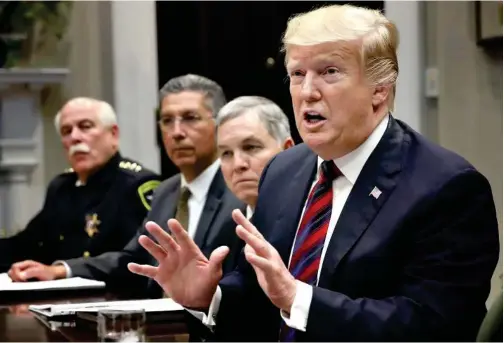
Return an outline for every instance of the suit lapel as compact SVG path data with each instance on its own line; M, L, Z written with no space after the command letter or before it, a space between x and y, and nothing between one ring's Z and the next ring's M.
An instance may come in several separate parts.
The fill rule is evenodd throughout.
M386 201L396 185L398 175L402 167L403 149L403 131L390 115L389 125L382 139L365 164L345 204L330 240L324 260L318 285L322 287L327 286L340 263L369 226L381 207Z
M162 203L160 207L165 209L161 221L157 224L169 231L167 226L167 222L170 218L174 218L180 194L181 189L180 184L180 174L178 177L168 189L167 187L166 193L162 195L164 197Z
M167 225L167 221L171 218L175 218L175 213L180 193L180 182L181 184L180 173L177 176L170 185L168 185L162 194L156 195L156 198L161 197L159 207L156 203L156 208L160 208L165 209L159 217L159 220L156 220L156 222L159 226L165 230L170 233L170 231ZM148 292L154 297L159 297L162 293L161 287L152 279L149 278L147 285ZM149 254L150 264L154 266L158 266L158 262L153 256Z
M317 165L317 156L308 149L307 155L302 158L296 173L292 177L284 197L285 200L273 227L281 227L283 230L273 230L269 240L277 249L285 264L288 265L291 249L298 225L299 219L314 178ZM305 185L303 190L300 193L299 185Z
M196 233L194 239L195 243L201 248L206 238L215 216L219 209L221 205L223 192L226 188L220 169L219 169L213 179L208 192L206 201L198 223Z

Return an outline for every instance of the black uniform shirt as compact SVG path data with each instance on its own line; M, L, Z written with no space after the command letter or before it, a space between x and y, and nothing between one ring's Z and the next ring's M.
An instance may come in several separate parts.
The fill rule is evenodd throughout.
M75 173L71 169L53 179L48 188L43 208L29 223L24 230L12 237L0 240L0 271L7 271L12 263L28 259L50 264L56 260L68 259L82 256L86 257L98 255L104 252L121 250L135 234L149 210L153 191L160 183L160 176L149 170L144 168L138 162L122 157L118 152L104 167L89 177L85 185L80 184Z

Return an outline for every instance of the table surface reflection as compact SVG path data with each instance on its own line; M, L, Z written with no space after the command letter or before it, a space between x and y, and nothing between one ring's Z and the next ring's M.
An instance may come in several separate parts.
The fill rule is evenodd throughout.
M20 299L18 301L7 303L0 303L0 342L60 342L65 341L76 342L94 342L98 341L97 332L95 323L81 320L76 320L69 322L51 322L39 317L28 310L28 306L32 304L65 303L71 303L105 301L117 300L116 296L109 294L103 294L101 295L66 295L63 297L38 299L34 300ZM172 322L168 323L147 323L146 328L147 341L154 342L160 342L179 341L186 342L190 339L187 330L187 325L183 322Z

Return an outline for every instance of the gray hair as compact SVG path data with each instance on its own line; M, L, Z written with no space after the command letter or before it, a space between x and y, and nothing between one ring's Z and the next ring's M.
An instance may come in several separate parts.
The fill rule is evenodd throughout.
M219 112L216 119L217 128L218 127L227 121L238 117L250 112L256 113L270 135L281 144L288 138L291 136L290 131L290 127L288 119L286 115L279 106L272 101L266 98L258 96L241 96L227 103Z
M60 133L60 129L61 113L64 108L68 106L79 106L85 108L95 107L98 111L98 118L101 123L106 127L112 127L113 125L117 125L117 118L116 114L114 110L110 104L104 101L98 100L93 98L83 97L79 97L70 100L64 105L60 111L58 111L54 119L54 124L57 132Z
M160 90L160 100L162 101L167 95L187 91L192 91L201 92L205 95L206 101L205 100L206 105L211 112L213 117L215 118L220 110L226 103L226 99L221 86L214 81L202 76L193 74L189 74L177 77L176 77L169 80Z

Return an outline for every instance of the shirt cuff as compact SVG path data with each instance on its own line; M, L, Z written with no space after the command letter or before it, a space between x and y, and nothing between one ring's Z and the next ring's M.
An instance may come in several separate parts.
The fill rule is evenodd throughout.
M207 314L203 312L186 309L189 312L194 316L202 321L203 324L209 328L213 328L216 324L215 320L221 303L222 293L220 287L218 286L215 292L213 297Z
M313 294L313 290L312 286L298 280L296 280L296 292L291 309L290 314L287 313L282 310L280 312L282 318L285 322L287 326L305 332L312 298Z
M54 264L51 265L63 265L65 267L66 273L66 278L70 278L72 277L72 273L71 269L68 264L65 261L59 260L52 263Z

